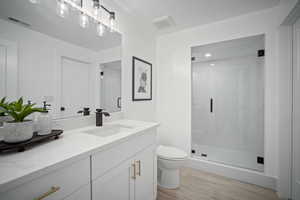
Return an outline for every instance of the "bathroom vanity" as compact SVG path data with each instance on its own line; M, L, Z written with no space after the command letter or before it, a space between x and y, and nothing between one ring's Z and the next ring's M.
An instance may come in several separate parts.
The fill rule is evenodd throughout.
M59 140L53 141L33 148L20 153L11 153L0 155L0 200L40 200L44 199L51 200L87 200L91 199L96 200L152 200L156 198L156 138L156 131L157 123L144 122L127 120L121 120L110 123L106 123L103 127L86 127L65 132Z

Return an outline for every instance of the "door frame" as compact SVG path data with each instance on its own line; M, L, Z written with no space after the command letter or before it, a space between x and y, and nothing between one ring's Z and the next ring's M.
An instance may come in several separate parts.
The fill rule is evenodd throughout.
M293 179L294 171L294 146L293 142L294 134L294 124L295 118L294 120L295 101L294 97L295 85L294 81L295 61L295 55L296 55L294 46L295 42L294 31L294 26L300 18L300 0L294 5L294 7L280 25L285 29L285 36L289 38L284 39L288 44L288 52L285 52L285 58L289 61L284 64L289 65L291 73L289 79L290 83L288 87L289 92L286 103L287 109L290 116L288 120L289 126L287 132L283 132L287 138L283 143L284 144L279 145L279 151L283 151L282 156L278 155L279 169L279 175L277 192L281 198L286 199L290 199L294 198L294 177ZM283 170L279 163L284 160L287 164L284 165L284 169ZM285 156L285 159L280 160L283 155Z
M293 32L293 38L292 36L293 42L292 41L293 46L293 50L292 48L293 53L292 57L293 73L293 77L292 75L293 81L293 104L292 125L292 145L291 143L292 151L292 159L291 180L291 193L292 199L296 199L296 187L295 189L297 179L295 179L296 175L296 167L297 167L294 161L296 158L296 142L298 141L294 141L297 130L296 129L294 125L298 122L296 122L295 109L295 103L299 104L300 103L296 101L295 92L295 91L300 89L298 85L295 82L295 76L296 76L295 72L299 72L300 48L300 41L298 41L298 31L300 32L300 17L299 17L292 27L293 29L292 34Z
M5 87L4 85L5 95L8 97L12 99L17 98L19 94L19 83L18 56L18 45L16 42L7 40L0 36L0 46L2 46L6 48L6 63L4 79Z

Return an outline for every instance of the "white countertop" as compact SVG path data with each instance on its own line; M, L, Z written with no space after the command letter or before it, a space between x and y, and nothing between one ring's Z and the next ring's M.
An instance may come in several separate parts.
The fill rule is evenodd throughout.
M126 140L144 130L150 129L158 126L158 123L127 120L119 120L109 123L104 124L107 125L118 124L135 127L130 130L106 137L101 137L85 133L84 131L92 128L96 128L96 126L85 127L83 128L66 131L58 140L53 140L49 142L35 146L34 147L23 152L19 152L0 154L0 193L21 184L52 171L78 159L80 159L102 150L113 144Z

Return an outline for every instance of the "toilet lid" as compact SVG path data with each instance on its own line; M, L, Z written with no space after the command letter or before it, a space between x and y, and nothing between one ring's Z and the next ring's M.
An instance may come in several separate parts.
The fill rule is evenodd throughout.
M161 145L161 146L158 147L157 152L157 156L161 158L170 159L183 159L187 157L187 154L183 151L174 147L166 146Z

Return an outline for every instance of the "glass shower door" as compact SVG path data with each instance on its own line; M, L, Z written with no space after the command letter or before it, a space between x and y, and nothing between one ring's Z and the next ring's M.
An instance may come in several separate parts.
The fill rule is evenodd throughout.
M233 56L229 56L211 61L192 62L192 156L234 166L246 168L260 171L264 170L264 91L264 57L256 55L256 53Z

